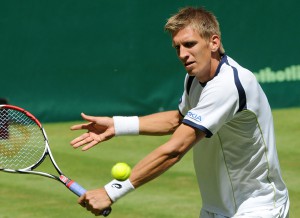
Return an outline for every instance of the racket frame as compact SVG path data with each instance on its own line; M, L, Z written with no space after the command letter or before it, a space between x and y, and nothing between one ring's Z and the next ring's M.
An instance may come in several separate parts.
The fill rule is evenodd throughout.
M2 108L16 110L24 114L37 124L44 137L45 146L44 151L40 159L34 164L28 167L21 169L17 169L17 170L2 168L0 166L0 171L11 173L30 174L42 176L50 178L55 180L58 181L63 184L70 190L78 196L82 196L87 191L77 183L74 181L65 176L60 169L53 156L50 148L48 138L46 132L43 127L42 125L36 117L29 112L19 107L12 105L0 105L0 109ZM45 159L48 155L52 164L59 175L59 176L54 175L49 173L38 171L34 171L34 169L38 167ZM103 216L108 216L112 210L110 206L109 208L105 209L102 213Z
M19 107L11 105L0 105L0 108L11 109L16 110L24 114L37 124L39 128L43 135L45 143L45 146L43 154L42 154L40 159L35 163L28 167L22 169L18 169L16 170L10 169L0 168L0 170L7 172L14 173L23 173L34 174L43 176L57 180L63 183L59 178L59 177L45 172L37 171L32 171L36 168L44 161L48 155L51 161L51 162L58 173L59 175L63 175L62 171L61 171L56 162L54 159L49 146L49 143L47 135L44 129L38 119L34 117L31 113Z

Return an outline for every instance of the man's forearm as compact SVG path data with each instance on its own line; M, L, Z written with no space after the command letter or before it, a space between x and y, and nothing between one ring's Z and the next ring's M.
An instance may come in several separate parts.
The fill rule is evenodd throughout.
M185 125L180 125L170 139L165 143L157 148L140 161L133 169L130 178L130 180L134 186L136 188L159 176L171 167L181 159L192 147L195 143L205 137L205 133L194 129L192 127Z

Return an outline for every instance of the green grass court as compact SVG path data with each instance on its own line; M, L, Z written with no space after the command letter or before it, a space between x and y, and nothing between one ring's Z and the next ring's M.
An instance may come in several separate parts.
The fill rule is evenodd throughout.
M111 180L110 169L117 162L124 161L132 166L153 149L168 139L168 137L154 137L136 136L115 138L88 151L84 152L72 148L69 143L74 137L78 136L80 132L72 132L68 129L75 122L53 123L43 125L49 138L52 151L57 163L64 173L87 189L93 189L104 185ZM198 218L201 201L192 162L192 152L189 152L180 162L169 171L154 181L140 188L113 205L113 213L108 217L137 218ZM77 197L58 182L50 179L38 176L1 173L0 178L1 189L0 194L0 218L59 218L68 217L72 218L95 217L86 211L77 204ZM300 130L300 108L295 109L273 110L278 151L283 176L289 190L291 203L290 218L300 218L300 158L299 134ZM40 168L47 170L44 164Z

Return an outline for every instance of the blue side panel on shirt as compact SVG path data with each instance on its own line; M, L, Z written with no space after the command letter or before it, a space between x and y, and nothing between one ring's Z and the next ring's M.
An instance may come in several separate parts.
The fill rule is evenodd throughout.
M238 91L239 97L239 107L238 112L243 111L241 110L246 109L246 96L245 91L241 83L239 78L237 69L234 67L232 67L234 74L234 78L236 86Z
M233 70L234 78L236 87L238 91L239 99L239 107L238 112L242 111L242 110L247 108L246 101L247 100L246 97L245 91L243 87L239 78L238 71L237 69L229 64L227 59L226 57L226 62Z

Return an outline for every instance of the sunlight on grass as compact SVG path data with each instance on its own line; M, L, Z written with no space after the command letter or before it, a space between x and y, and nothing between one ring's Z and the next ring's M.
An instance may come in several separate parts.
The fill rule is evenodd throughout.
M123 161L133 166L142 158L156 147L168 140L169 136L159 137L134 136L118 137L99 145L91 150L83 152L79 149L73 149L68 143L80 133L72 132L68 128L76 122L68 122L66 123L53 123L45 124L45 128L49 138L52 151L57 163L64 173L69 176L87 189L93 189L103 186L112 179L110 173L111 167L117 162ZM113 205L113 211L110 218L118 217L129 218L135 217L152 218L167 218L198 217L201 205L201 200L193 167L191 151L180 162L160 177L135 191ZM70 217L74 218L95 217L82 209L77 203L77 197L58 182L43 177L28 175L21 175L0 173L1 192L0 203L0 218L9 218L13 217L22 218L36 217L51 218ZM298 137L300 130L300 109L273 110L278 151L283 177L289 189L291 204L290 217L300 217L300 210L298 206L300 202L300 165L299 161L300 149ZM42 170L52 170L51 164L47 162L41 166Z

